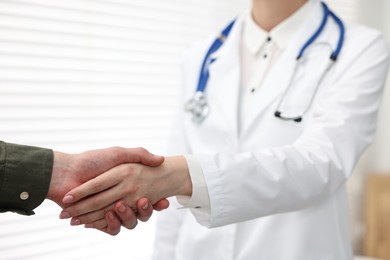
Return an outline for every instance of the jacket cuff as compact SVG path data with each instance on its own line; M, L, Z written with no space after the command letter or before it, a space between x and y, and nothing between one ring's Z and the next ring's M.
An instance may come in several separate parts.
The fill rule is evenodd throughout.
M33 210L41 204L46 197L49 187L52 173L53 161L53 151L49 149L0 142L0 212L12 211L24 215L34 215Z

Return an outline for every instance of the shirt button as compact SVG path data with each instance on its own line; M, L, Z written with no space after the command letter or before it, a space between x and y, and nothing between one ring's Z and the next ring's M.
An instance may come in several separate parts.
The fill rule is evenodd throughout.
M24 192L20 193L20 199L23 200L27 200L29 197L29 193L27 192Z

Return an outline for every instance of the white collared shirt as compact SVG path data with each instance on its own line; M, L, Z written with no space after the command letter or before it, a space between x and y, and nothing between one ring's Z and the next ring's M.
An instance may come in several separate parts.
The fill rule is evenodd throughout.
M265 78L291 40L302 24L309 13L310 7L312 3L309 1L285 20L269 32L265 31L257 25L253 19L252 15L248 13L244 22L240 48L241 67L240 90L238 121L239 133L248 124L253 112L254 100L257 91L261 86Z
M241 71L238 121L239 133L248 123L249 119L255 105L253 101L256 94L256 90L260 88L264 79L277 61L280 56L309 14L313 5L310 0L289 17L274 28L269 33L258 26L253 19L250 13L245 17L240 46L240 53ZM210 211L210 201L207 187L201 166L195 157L190 155L185 156L188 165L193 187L193 192L191 197L177 196L178 202L185 208L189 208L195 210L199 213L204 212L206 216Z

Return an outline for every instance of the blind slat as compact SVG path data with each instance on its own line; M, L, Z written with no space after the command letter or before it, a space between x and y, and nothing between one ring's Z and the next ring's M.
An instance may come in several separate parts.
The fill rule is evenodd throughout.
M164 153L177 98L180 79L179 66L183 54L193 43L217 30L246 6L239 0L218 1L214 0L168 0L164 1L154 0L66 0L2 0L0 4L0 140L46 147L72 153L90 149L114 146L135 147L142 146L156 153ZM109 258L144 260L151 254L154 223L147 223L131 231L124 231L114 239L107 235L80 227L69 227L67 221L58 220L59 208L51 202L45 202L32 217L23 217L8 213L0 215L0 256L1 260L20 259L105 259ZM131 255L127 250L132 245Z

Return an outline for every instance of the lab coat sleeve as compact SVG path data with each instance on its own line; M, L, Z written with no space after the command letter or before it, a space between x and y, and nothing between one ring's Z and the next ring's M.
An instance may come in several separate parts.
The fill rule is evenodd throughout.
M177 198L173 197L169 198L170 204L169 208L159 213L157 221L156 232L154 244L154 248L152 258L153 260L166 259L175 259L175 250L180 230L182 224L188 209L185 209L178 203ZM174 120L169 140L167 155L177 155L190 154L191 152L188 145L186 133L183 128L183 124L182 123L184 115L184 91L180 96L180 100L178 106L177 113ZM185 203L189 202L191 198L184 199L182 198ZM186 158L186 159L191 165L190 159Z
M196 208L204 210L209 213L210 207L210 202L207 187L204 176L202 168L199 162L195 156L187 155L186 154L185 159L186 159L190 175L192 186L192 196L177 196L178 202L185 208Z
M184 217L185 211L178 209L181 207L173 196L169 200L170 204L169 208L159 213L157 221L152 260L163 259L174 259L175 249L180 228ZM185 140L179 124L180 120L180 115L178 115L173 125L171 136L169 140L169 146L168 155L188 153Z
M375 133L377 113L380 104L383 87L388 70L389 56L388 46L382 36L376 33L371 39L357 40L352 47L351 41L342 51L355 52L351 55L341 55L339 64L333 68L329 85L313 106L313 111L302 134L293 144L280 147L267 148L239 154L217 153L212 155L204 154L195 154L202 167L210 197L211 208L206 219L203 211L192 210L195 217L200 224L209 227L216 227L253 219L269 215L299 210L313 205L329 197L344 184L352 171L360 155L372 141Z

